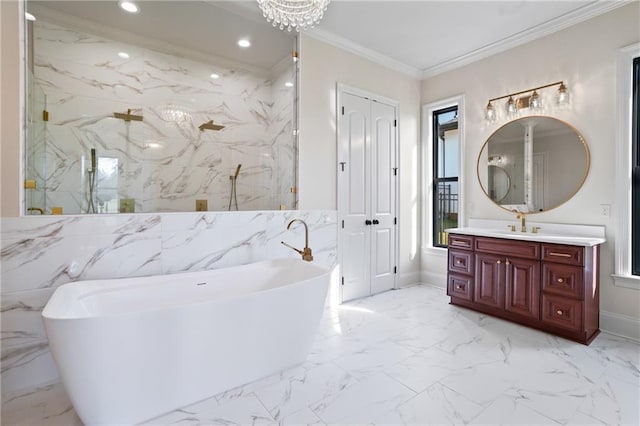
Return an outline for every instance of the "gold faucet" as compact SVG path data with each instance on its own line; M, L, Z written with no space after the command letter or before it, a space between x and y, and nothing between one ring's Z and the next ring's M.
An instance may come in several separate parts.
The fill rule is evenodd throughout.
M521 219L521 232L522 232L526 233L527 231L525 220L525 214L520 212L516 215L516 219Z
M285 246L290 248L298 253L302 255L302 259L306 261L313 261L312 251L309 245L308 226L303 220L299 219L292 219L287 226L289 230L293 223L297 221L303 224L305 228L305 246L303 250L298 249L282 241L280 242Z
M34 211L38 211L40 215L44 215L44 210L42 208L36 207L30 207L26 209L29 212Z

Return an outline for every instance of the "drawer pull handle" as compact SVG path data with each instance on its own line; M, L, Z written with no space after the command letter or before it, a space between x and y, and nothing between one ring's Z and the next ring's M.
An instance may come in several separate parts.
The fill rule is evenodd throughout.
M564 312L561 310L557 310L556 313L557 314L560 316L563 316Z
M458 290L463 290L464 288L465 287L461 285L457 285L454 287Z
M560 283L564 283L564 279L562 278L557 278L557 282Z
M501 264L501 260L497 260L497 262L496 262L498 265Z
M572 256L571 254L563 253L549 252L549 256L563 257L567 258L571 258Z
M510 261L507 259L505 263L506 265L510 265Z
M455 241L455 240L450 243L452 245L462 246L466 246L466 243L462 241Z
M459 265L461 265L463 262L460 260L456 260L456 264Z

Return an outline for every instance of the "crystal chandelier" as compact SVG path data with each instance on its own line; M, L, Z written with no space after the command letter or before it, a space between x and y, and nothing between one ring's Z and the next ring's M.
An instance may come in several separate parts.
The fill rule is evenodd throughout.
M298 31L313 27L321 20L330 0L257 0L265 18L275 27L279 27L280 31L286 28L290 31L294 28Z

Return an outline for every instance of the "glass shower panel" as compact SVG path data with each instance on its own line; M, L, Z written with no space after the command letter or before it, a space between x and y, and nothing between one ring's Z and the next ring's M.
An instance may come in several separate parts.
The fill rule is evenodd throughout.
M46 134L47 127L46 122L46 96L43 90L35 80L32 72L28 70L27 87L27 95L28 99L26 112L27 118L25 160L25 214L42 214L49 213L46 203L47 189L47 164L46 157L47 153Z

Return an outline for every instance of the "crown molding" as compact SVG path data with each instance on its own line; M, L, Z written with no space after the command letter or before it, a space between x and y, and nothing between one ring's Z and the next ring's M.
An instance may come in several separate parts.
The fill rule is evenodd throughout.
M389 57L342 37L318 28L306 31L306 35L367 59L386 67L418 79L425 79L469 64L532 41L538 39L631 3L635 0L598 0L589 4L539 25L478 49L474 51L443 62L425 69L420 69Z
M423 70L421 77L425 79L469 64L546 36L590 19L631 3L634 0L615 0L611 1L603 0L598 0L573 11L521 32L481 48L469 53L446 61Z
M423 72L418 68L411 66L382 54L342 37L321 29L317 28L316 29L308 30L304 34L313 38L359 56L386 67L420 80Z

